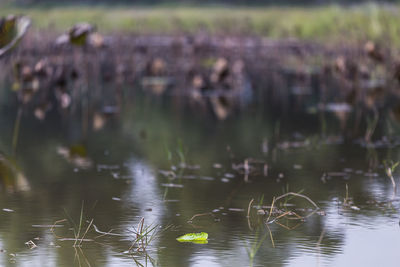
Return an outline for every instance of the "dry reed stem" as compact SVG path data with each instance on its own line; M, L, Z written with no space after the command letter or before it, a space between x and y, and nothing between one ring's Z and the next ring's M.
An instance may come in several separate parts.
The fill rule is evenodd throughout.
M87 228L86 229L85 233L83 234L80 242L79 245L80 246L83 241L84 238L92 224L94 219L92 219L89 224Z
M55 227L60 223L68 221L67 219L63 219L57 221L51 226L50 231L56 238L59 241L74 241L74 243L73 248L78 247L83 243L81 242L92 242L95 240L91 239L86 239L84 238L87 233L92 225L93 225L93 218L91 221L86 229L86 230L82 237L76 236L74 238L70 238L59 236L55 233ZM77 247L77 244L79 241L79 245Z
M77 242L81 240L80 238L59 238L58 241L75 241ZM84 239L81 241L86 242L92 242L95 240L91 239ZM77 245L76 247L78 247Z
M251 217L250 216L250 212L251 204L253 203L254 199L250 199L252 200L249 202L247 213L247 218Z
M287 219L288 220L299 220L303 221L314 214L320 209L317 204L308 197L299 193L289 192L275 198L274 196L273 201L270 208L270 212L268 217L265 223L267 225L273 223L275 223L289 230L292 230L296 228L300 225L300 223L296 225L293 227L289 227L282 224L278 222L279 219L283 217ZM305 199L313 205L316 209L314 210L310 213L305 216L301 216L295 212L293 211L287 211L277 216L271 220L270 220L276 201L288 196L290 195L294 195L292 196L300 197Z
M273 222L284 228L287 230L291 230L291 228L290 227L280 223L277 221L275 221Z
M138 246L137 251L145 251L145 249L143 237L142 235L144 222L144 217L142 217L138 224L136 232L136 238L130 247L129 250L131 252L134 246L139 242L141 242L141 246Z
M213 214L210 212L206 212L208 213L202 213L193 215L188 221L189 223L193 221L194 218L202 216L211 215Z
M319 209L318 205L308 197L299 193L291 192L287 192L289 193L286 193L280 196L275 199L275 202L282 198L286 197L287 196L291 195L303 198L310 202L310 203L318 209Z
M61 219L63 220L59 220L55 222L54 223L50 229L50 232L52 232L54 236L58 239L64 238L56 235L54 229L56 226L57 225L60 223L67 221L67 219Z
M319 262L320 260L320 253L322 240L325 234L325 228L324 228L321 233L316 245L317 253L317 266L320 266Z
M248 206L247 217L248 226L251 231L253 231L253 228L251 227L250 218L250 212L251 204L253 203L254 199L251 199Z
M285 212L282 214L281 214L273 219L272 221L275 221L282 217L283 217L290 214L292 212L288 211L286 212Z
M270 218L272 214L272 211L274 207L275 201L276 200L274 196L273 199L270 209L269 215L266 221L268 223Z
M96 237L95 238L95 239L99 238L103 236L109 235L114 236L124 236L126 235L114 233L110 233L115 229L111 229L107 232L106 232L99 230L97 226L93 224L92 223L93 229L94 227L95 232L102 234Z
M292 227L282 224L278 221L275 221L275 223L284 228L288 230L293 230L300 226L300 224L301 226L303 222L299 222Z
M273 248L275 248L275 245L271 230L270 229L267 223L266 225L267 229L268 229L271 241Z
M74 247L75 251L75 259L79 260L78 261L79 266L82 266L80 262L80 260L79 252L82 254L83 257L87 266L90 267L91 267L91 265L84 253L82 249L80 248L82 247ZM79 250L79 251L78 253L78 248Z
M143 251L144 249L144 243L142 235L144 222L144 217L142 217L142 218L138 225L138 230L139 232L137 234L137 239L141 238L140 239L140 240L142 244L142 246L141 247ZM139 246L138 250L138 252L140 248Z

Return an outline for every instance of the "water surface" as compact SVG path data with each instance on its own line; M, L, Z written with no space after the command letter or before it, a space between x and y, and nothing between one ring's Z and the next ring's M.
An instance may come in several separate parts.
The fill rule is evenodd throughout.
M322 133L319 119L314 115L301 114L280 116L256 107L250 108L221 122L210 116L184 106L177 107L171 99L156 99L137 95L125 103L120 113L109 118L101 130L85 130L81 115L69 116L52 115L42 122L35 120L32 115L23 114L16 155L12 156L11 148L12 130L17 111L15 107L5 105L1 113L1 149L8 158L14 159L21 175L17 182L2 181L0 200L0 266L134 266L138 264L168 266L398 266L397 250L400 246L399 211L399 194L395 193L382 163L384 159L398 160L400 152L394 137L390 144L377 148L365 146L356 141L343 141L338 130ZM273 223L267 223L269 208L274 198L288 192L298 192L312 199L320 209L305 220L287 220L285 216ZM145 252L128 253L135 236L133 231L143 217L145 225L154 225L159 233L149 244ZM313 205L301 198L295 197L275 204L283 212L290 210L305 216L314 210ZM112 231L115 235L100 235L92 225L84 237L91 240L74 247L74 242L64 238L74 238L73 222L78 224L83 213L80 238L91 220L99 231ZM206 231L209 235L208 244L178 243L175 238L185 233ZM83 150L84 157L67 158L61 151L72 148ZM25 243L31 240L37 247L31 249ZM68 220L58 223L51 232L51 225L64 218ZM250 167L248 173L242 168L246 161ZM253 199L252 204L247 218L249 203ZM195 214L205 214L190 220ZM268 214L259 215L261 209ZM268 219L277 218L276 213ZM395 171L395 181L399 182Z

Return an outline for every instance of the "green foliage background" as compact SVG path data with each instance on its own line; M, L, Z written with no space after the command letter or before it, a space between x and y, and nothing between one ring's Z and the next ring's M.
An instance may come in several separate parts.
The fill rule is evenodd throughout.
M47 4L55 5L76 4L110 4L112 5L117 3L122 4L147 5L159 4L168 5L204 5L217 4L240 5L310 5L333 4L337 3L342 4L355 4L372 2L368 0L279 0L281 1L275 0L62 0L58 1L50 0L4 0L2 1L18 5L24 5ZM386 0L384 1L376 0L375 3L396 3L400 2L399 0Z

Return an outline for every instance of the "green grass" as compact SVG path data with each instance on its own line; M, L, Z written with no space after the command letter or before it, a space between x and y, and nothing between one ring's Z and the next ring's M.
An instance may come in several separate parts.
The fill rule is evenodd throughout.
M396 5L382 6L375 4L368 4L356 6L339 6L335 5L314 7L223 7L164 7L160 6L150 7L120 6L75 6L44 8L33 7L29 8L4 7L0 9L0 16L12 13L28 15L33 19L33 28L43 30L64 31L74 23L84 21L96 24L100 32L105 33L125 32L142 34L147 33L154 34L165 33L172 34L184 32L189 33L195 33L202 30L212 33L223 34L240 34L265 36L275 39L292 37L307 40L326 42L336 42L344 40L352 42L363 41L368 39L389 41L400 44L400 18L398 14L400 7Z

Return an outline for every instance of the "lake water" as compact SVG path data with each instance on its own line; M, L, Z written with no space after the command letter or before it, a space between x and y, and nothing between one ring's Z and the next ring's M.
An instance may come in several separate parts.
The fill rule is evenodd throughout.
M387 177L382 161L388 159L398 162L400 150L395 135L369 147L356 140L344 141L334 129L321 134L321 124L317 115L295 114L278 115L251 107L222 121L193 108L175 105L174 99L137 96L125 101L120 113L100 120L98 130L87 129L80 116L51 115L42 123L26 112L22 117L15 156L11 156L12 131L17 111L12 105L5 105L1 113L1 147L8 162L16 168L13 180L2 178L0 200L0 266L7 266L230 266L398 266L400 242L399 211L399 193L393 191L392 181ZM134 231L143 217L145 226L154 227L155 238L148 243L145 252L137 251L136 247L130 248L135 237ZM190 232L208 232L208 244L179 243L176 237ZM274 212L269 216L273 199L288 192L299 193L313 201L320 209L304 198L292 195L274 203ZM78 241L70 240L76 236L81 221ZM398 176L395 170L394 179L398 183Z

